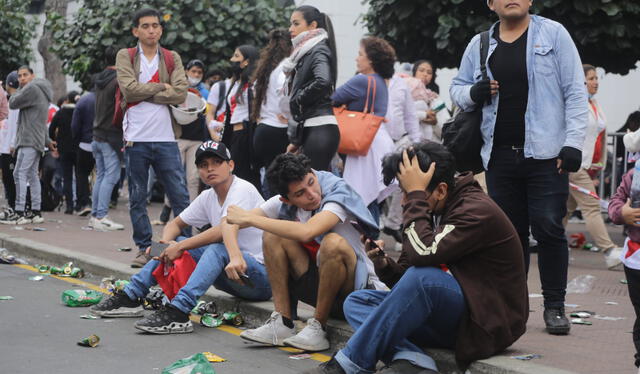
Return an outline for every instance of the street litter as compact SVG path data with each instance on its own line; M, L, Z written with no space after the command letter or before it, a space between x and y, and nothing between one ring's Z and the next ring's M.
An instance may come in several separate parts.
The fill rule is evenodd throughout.
M581 305L575 304L571 304L565 303L565 307L570 308L577 308Z
M17 226L12 229L18 231L22 231L25 229L23 228L25 227Z
M189 357L181 359L175 362L171 366L166 367L162 370L162 374L215 374L215 372L208 360L203 353L198 353Z
M529 296L531 298L540 298L544 296L542 294L534 293L530 293Z
M0 296L0 300L13 300L14 298L15 297L9 296Z
M289 357L290 359L299 360L308 359L312 357L311 354L299 354L295 355L290 355Z
M41 274L45 274L56 275L61 277L65 277L82 278L85 276L84 270L78 267L74 266L74 262L69 262L60 267L45 265L37 265L38 272Z
M84 314L80 316L80 318L85 319L95 320L96 319L101 319L99 318L101 317L90 314Z
M39 275L35 276L32 276L28 278L29 280L34 281L41 281L45 278L43 276Z
M593 288L596 279L593 275L589 275L585 274L586 275L581 275L577 277L572 280L567 284L566 293L569 294L585 294L590 292Z
M618 302L608 301L604 303L607 305L618 305Z
M124 252L129 252L133 249L130 247L121 247L117 249L119 250L117 251Z
M592 325L592 322L584 320L585 319L579 318L575 318L571 319L571 321L572 324L587 325Z
M88 226L83 226L82 225L81 230L88 231L93 231L93 228L92 228Z
M77 342L78 345L86 347L95 347L99 344L100 340L98 336L94 334Z
M628 281L625 279L621 279L620 282L622 284L628 284Z
M521 360L527 361L532 359L541 358L542 356L538 354L524 354L526 355L511 356L511 358Z
M589 314L591 313L580 311L582 312L574 312L570 314L570 317L581 318L590 318L592 314Z
M244 320L242 316L239 312L225 312L222 317L225 322L232 325L237 326L244 324Z
M33 231L38 232L48 231L47 230L46 228L38 227L25 227L25 230Z
M102 300L103 294L97 291L91 290L65 290L61 296L62 302L68 306L73 307L90 306L98 303Z
M594 318L596 319L610 321L614 321L623 320L627 318L625 317L615 317L605 316L595 315Z
M212 301L207 302L202 300L200 300L192 310L191 313L197 315L211 314L215 317L217 317L218 316L216 303Z
M143 302L143 308L146 310L156 310L160 309L163 305L166 297L164 293L161 288L156 286L151 288L149 292L145 298Z
M217 317L212 314L206 313L201 316L200 323L203 326L213 328L219 327L224 322L222 318L215 318Z
M113 277L107 277L102 279L100 284L100 288L107 290L107 291L112 293L118 290L122 291L129 282L128 280L117 280Z
M8 250L5 248L0 248L0 264L26 264L28 263L24 260L15 256L10 254Z
M209 362L223 362L227 360L217 355L210 352L203 352L202 354L206 357Z

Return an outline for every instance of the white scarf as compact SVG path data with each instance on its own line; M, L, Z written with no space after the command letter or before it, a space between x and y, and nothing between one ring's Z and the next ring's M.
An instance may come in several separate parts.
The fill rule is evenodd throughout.
M327 39L328 37L326 30L322 28L318 28L303 32L298 35L292 40L293 50L290 56L283 61L283 71L288 74L293 70L301 58L305 55L316 45L323 40Z

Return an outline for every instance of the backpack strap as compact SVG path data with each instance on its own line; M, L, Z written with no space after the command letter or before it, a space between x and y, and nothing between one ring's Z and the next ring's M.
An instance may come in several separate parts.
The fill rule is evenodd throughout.
M173 54L170 50L161 47L161 51L169 76L171 76L175 68L175 62Z
M137 53L137 48L133 47L127 49L130 59L130 61L132 65L133 66L136 53Z

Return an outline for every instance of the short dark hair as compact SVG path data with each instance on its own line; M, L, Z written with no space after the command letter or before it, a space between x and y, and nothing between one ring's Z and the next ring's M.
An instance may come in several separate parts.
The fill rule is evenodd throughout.
M631 131L635 131L639 129L640 127L640 111L633 111L628 117L623 128L627 128Z
M407 148L410 160L416 155L419 163L420 169L425 172L428 170L432 162L436 163L435 171L430 183L426 189L431 192L442 182L446 183L450 189L455 187L455 160L453 156L443 145L429 141L414 143ZM388 185L395 179L399 170L399 166L403 159L402 153L404 149L394 152L384 157L382 174L384 183Z
M590 71L597 71L595 66L594 66L590 64L584 64L582 65L585 77Z
M118 49L113 47L114 46L109 46L105 48L104 53L104 61L106 65L107 66L111 66L115 65L116 61L116 57L117 55Z
M76 99L79 95L80 94L76 91L70 91L65 98L70 104L74 104L76 103Z
M27 70L31 73L29 74L34 74L34 72L32 68L27 65L23 65L21 66L16 70L18 71L23 70Z
M276 157L267 170L266 176L270 189L275 192L286 198L289 192L289 184L293 182L302 181L307 174L311 171L311 162L309 158L303 154L284 153Z
M437 74L437 68L431 60L424 59L420 59L422 60L417 60L414 64L412 68L412 76L415 77L417 71L420 65L425 63L429 64L432 68L432 79L430 83L425 87L428 89L438 94L440 93L439 85L436 84Z
M157 10L153 8L143 8L134 13L133 17L132 18L132 28L135 28L139 26L139 22L141 18L150 16L157 17L159 22L161 26L164 26L162 17L161 13Z
M373 70L385 79L390 79L394 73L394 65L396 58L395 50L386 40L376 37L370 36L362 39L361 44L364 49L367 56L371 63Z

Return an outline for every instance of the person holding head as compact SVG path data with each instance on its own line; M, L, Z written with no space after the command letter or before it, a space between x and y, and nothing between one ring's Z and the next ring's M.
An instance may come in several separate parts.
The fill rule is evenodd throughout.
M64 214L73 214L74 208L73 190L74 172L74 168L77 162L77 155L78 143L74 140L71 127L72 119L79 93L75 91L70 91L65 98L59 109L54 116L48 130L50 138L57 143L58 161L62 170L62 180L63 192L66 206Z
M439 96L439 86L435 83L436 77L436 70L432 62L428 60L419 60L413 64L412 75L417 80L410 80L408 81L412 88L416 109L416 113L420 121L423 134L423 139L439 142L441 141L442 126L450 117L445 103Z
M524 248L526 269L529 264L529 229L538 243L538 263L545 309L543 315L547 331L551 334L568 334L571 327L564 310L568 265L568 246L563 223L569 191L567 172L577 172L580 167L588 117L588 102L580 56L570 35L561 24L546 18L529 14L532 0L488 0L487 4L500 18L488 31L489 44L488 59L486 64L488 79L482 79L480 73L480 33L472 39L463 55L458 75L454 78L450 90L453 101L464 111L472 111L478 106L482 107L481 131L483 140L481 155L486 173L487 192L505 212L516 228Z
M134 327L145 332L159 334L186 333L194 331L189 315L199 299L211 285L234 296L253 301L263 301L271 299L271 290L268 280L262 253L262 232L254 228L240 228L225 219L229 205L234 205L249 209L259 207L264 201L253 185L233 174L234 166L231 155L224 144L213 141L206 141L198 148L195 159L201 180L211 188L204 191L177 217L165 226L160 242L170 244L160 256L148 262L123 290L115 293L90 309L93 314L105 317L141 317L143 312L142 300L157 280L153 273L162 262L167 266L174 261L183 261L175 270L191 257L197 263L186 284L182 286L167 306L136 322ZM200 227L211 224L210 229L190 238L179 237L181 231L187 226Z
M595 98L599 86L597 72L594 66L586 64L583 66L589 98L589 118L586 131L585 141L583 147L581 168L576 172L569 174L569 182L577 186L596 194L593 178L606 164L607 151L606 146L606 118ZM612 242L602 217L599 200L574 189L570 188L567 203L567 213L564 220L565 224L578 206L586 222L586 226L595 243L596 249L604 251L606 264L609 269L613 269L621 264L619 257L622 249Z
M15 182L13 178L13 174L15 162L14 152L17 127L19 113L19 109L12 109L8 107L8 98L16 92L19 87L17 70L9 73L5 80L6 86L6 91L7 107L8 111L4 126L0 127L0 160L2 172L2 181L4 186L5 196L8 206L4 208L0 215L0 221L5 220L14 213L15 206L16 192Z
M360 196L342 179L329 172L312 170L310 158L301 154L286 153L276 157L267 171L267 179L271 189L280 194L271 198L257 209L250 210L234 206L229 207L227 218L228 222L244 227L254 227L264 230L263 249L268 274L273 293L275 311L263 326L243 332L240 337L247 340L269 345L282 346L286 345L309 351L320 351L328 349L330 345L325 328L329 316L342 317L342 303L345 297L354 290L366 288L387 289L375 275L372 262L367 258L358 229L370 237L378 235L378 228ZM292 321L297 317L297 304L298 299L315 307L314 317L308 320L304 329L297 334Z
M346 105L348 110L362 112L371 111L377 116L383 117L387 114L388 98L387 82L394 75L395 51L391 45L381 38L370 36L362 39L356 62L358 74L353 77L343 85L337 88L332 97L334 107ZM378 203L384 200L391 192L384 184L382 180L382 158L395 149L394 144L385 127L381 126L378 130L366 156L346 155L343 177L346 182L358 192L368 206L376 222L379 222L380 212Z
M251 121L257 124L253 141L253 146L258 166L268 167L277 155L284 153L289 143L287 135L288 122L290 114L288 97L284 94L286 77L283 71L284 59L291 54L291 42L288 31L284 29L273 29L269 34L269 41L267 45L261 52L257 66L251 81L254 82L255 98L252 108ZM270 192L270 197L274 194Z
M283 69L287 77L287 89L291 114L296 131L302 130L302 134L290 138L291 143L287 148L288 152L301 152L310 158L312 168L319 170L330 170L330 164L339 146L340 136L332 106L331 99L337 77L337 59L335 37L330 18L313 6L303 4L291 13L289 30L293 46L292 54L284 61Z
M117 83L115 62L117 49L110 46L105 49L104 56L105 69L96 75L94 88L95 96L95 119L92 134L92 151L95 162L96 176L92 191L92 208L90 222L90 226L98 230L122 230L125 226L111 220L108 216L110 202L112 193L119 180L122 156L122 141L123 135L122 128L113 126L113 119L115 107L115 95Z
M425 141L385 157L383 171L385 184L397 178L404 193L403 215L404 225L402 252L397 262L385 255L381 249L373 249L369 240L366 244L369 256L373 259L377 273L392 291L362 290L353 292L344 303L345 316L355 332L344 347L328 362L305 373L372 373L380 359L388 366L384 374L438 373L435 361L419 347L455 349L457 361L466 365L475 360L487 358L509 347L525 332L529 310L527 285L522 250L517 233L506 215L482 190L469 172L455 177L455 160L442 144ZM378 240L377 245L383 249L384 242Z
M55 149L55 144L48 138L46 121L47 123L49 105L53 99L53 91L50 82L41 78L36 78L31 68L27 66L21 66L18 70L18 79L21 87L9 98L9 109L20 109L15 144L16 163L13 174L17 191L15 212L1 222L8 224L19 224L40 223L44 222L41 213L41 188L38 170L40 160L47 145ZM30 189L31 209L30 213L25 211L27 189L28 185Z
M172 116L169 105L179 105L185 101L188 83L180 57L177 53L160 47L159 41L163 31L162 18L158 10L146 8L135 12L132 18L132 32L139 42L135 48L123 49L118 52L116 59L117 80L123 97L122 108L126 108L123 121L123 132L125 144L125 159L129 188L131 222L133 227L133 240L139 249L131 267L143 267L151 258L145 253L151 244L152 231L146 209L147 187L150 166L153 168L165 189L175 216L179 215L189 204L189 197L185 181L185 176L176 139L180 137L181 129Z

